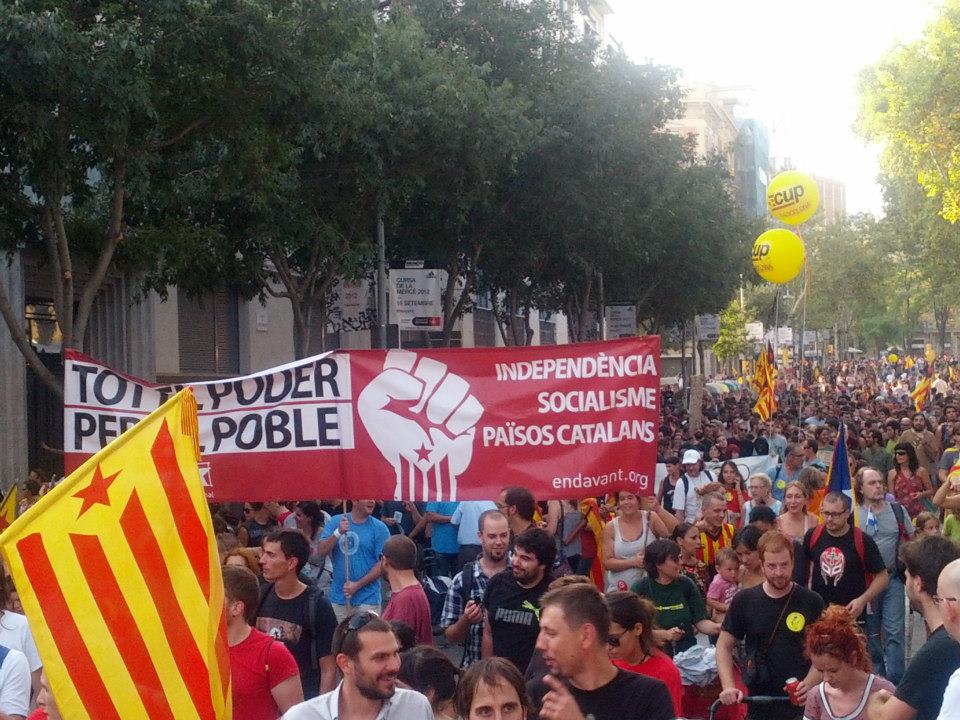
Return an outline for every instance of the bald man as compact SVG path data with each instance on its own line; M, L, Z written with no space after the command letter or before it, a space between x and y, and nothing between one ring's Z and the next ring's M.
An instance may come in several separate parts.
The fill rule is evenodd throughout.
M958 598L960 598L960 559L953 561L946 566L941 573L938 580L936 600L940 606L944 627L954 641L960 642L960 607L958 607ZM941 709L937 720L960 720L960 669L957 669L951 676L945 691Z

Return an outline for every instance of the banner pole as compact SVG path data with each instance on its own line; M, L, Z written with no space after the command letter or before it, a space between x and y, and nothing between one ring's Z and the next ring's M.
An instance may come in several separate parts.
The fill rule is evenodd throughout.
M345 582L350 580L350 555L341 547L341 551L344 557L345 571ZM350 596L345 594L345 606L349 615L352 604ZM343 515L347 516L347 499L342 499L342 507ZM349 540L345 539L345 545L349 550Z

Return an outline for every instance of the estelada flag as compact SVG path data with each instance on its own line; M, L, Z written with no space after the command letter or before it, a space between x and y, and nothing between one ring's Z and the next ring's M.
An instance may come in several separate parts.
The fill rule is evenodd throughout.
M841 422L832 457L831 465L828 471L826 484L827 492L840 492L850 497L853 510L852 514L853 524L858 526L858 521L856 509L858 501L854 494L854 490L850 470L846 434L847 436L846 424Z
M91 458L24 513L0 538L0 547L10 569L62 716L71 719L172 719L228 720L232 716L228 646L226 640L223 588L213 530L198 470L197 409L191 390L183 390Z
M916 412L921 412L930 394L932 387L933 364L928 364L926 373L918 382L914 390L910 393L910 397L913 399Z
M764 422L769 421L777 409L777 403L775 391L776 373L772 348L768 345L766 349L761 352L758 359L754 382L758 392L757 401L753 409Z
M0 532L12 525L16 518L17 501L18 497L17 486L15 482L8 491L0 504Z

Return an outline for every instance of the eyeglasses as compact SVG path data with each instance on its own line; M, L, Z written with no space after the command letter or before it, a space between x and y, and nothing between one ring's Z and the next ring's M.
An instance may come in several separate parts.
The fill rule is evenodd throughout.
M900 450L895 452L895 455L905 455L907 454L906 451L905 451Z
M958 597L944 597L937 595L933 595L931 599L935 604L939 605L944 602L958 602Z
M354 631L359 631L373 620L379 618L378 614L372 611L362 611L351 616L347 626L347 632Z
M243 510L244 513L249 513L253 512L253 509L249 507L244 507Z
M622 636L628 632L628 630L624 630L617 634L609 634L607 640L607 644L613 647L620 647L621 641Z

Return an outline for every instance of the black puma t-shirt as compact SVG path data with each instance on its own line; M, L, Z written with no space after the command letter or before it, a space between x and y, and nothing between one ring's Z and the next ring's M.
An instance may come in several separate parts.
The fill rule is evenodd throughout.
M521 587L514 578L511 569L507 568L489 580L483 599L492 638L494 654L510 660L523 674L529 664L539 631L540 599L546 592L553 578L547 574L536 586L529 588Z

